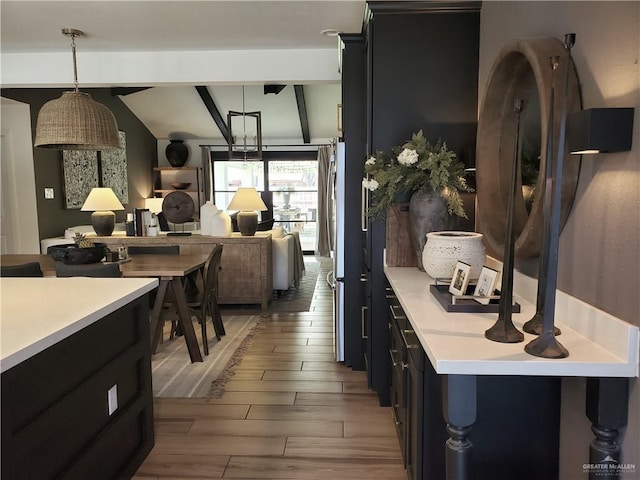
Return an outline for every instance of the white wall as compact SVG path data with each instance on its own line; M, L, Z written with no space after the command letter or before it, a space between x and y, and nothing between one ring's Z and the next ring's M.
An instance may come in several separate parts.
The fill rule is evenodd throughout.
M577 40L572 52L582 90L583 108L608 107L635 107L634 138L631 152L584 157L574 206L561 237L559 256L559 288L626 321L638 325L640 308L640 72L640 2L601 1L597 2L500 2L484 1L481 13L479 99L483 98L492 64L502 46L514 38L552 36L562 40L565 33L577 33ZM560 480L587 479L582 466L588 459L588 446L593 437L585 412L585 379L563 379ZM623 434L623 462L636 464L635 472L622 478L640 479L640 390L636 379L632 379L628 427Z
M2 220L0 228L3 238L3 253L40 253L37 214L30 108L28 105L0 97L2 148L2 157L0 161L2 165Z

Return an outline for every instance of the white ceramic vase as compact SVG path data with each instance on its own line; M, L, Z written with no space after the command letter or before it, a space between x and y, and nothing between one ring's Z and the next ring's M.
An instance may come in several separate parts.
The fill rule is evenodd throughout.
M427 232L427 239L422 254L422 263L427 274L434 278L451 278L457 262L462 261L472 266L470 278L478 278L486 257L482 234L474 232L454 231Z
M222 236L226 236L231 235L232 232L231 219L227 212L218 209L211 201L207 201L201 208L200 222L201 224L201 232L203 235Z

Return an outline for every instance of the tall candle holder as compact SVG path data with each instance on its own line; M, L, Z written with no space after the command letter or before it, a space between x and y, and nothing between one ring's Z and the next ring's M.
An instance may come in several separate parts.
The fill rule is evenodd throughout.
M554 175L546 177L545 195L551 195L551 204L548 247L541 259L546 265L539 267L546 270L547 274L545 279L538 279L544 282L544 297L542 315L542 330L539 336L525 346L525 353L544 358L565 358L569 356L569 351L557 340L554 330L556 291L561 208L562 180L564 161L568 82L571 65L571 49L575 43L575 33L565 34L564 45L567 52L566 60L564 94L560 104L560 122L559 137ZM559 62L559 57L551 57L551 66L554 70L558 68Z
M507 209L507 220L503 261L501 293L499 303L499 312L498 319L492 327L485 331L485 337L490 340L502 343L516 343L524 341L524 334L515 327L512 321L513 286L514 250L515 237L514 226L515 198L518 188L517 176L519 171L518 167L520 126L520 118L523 107L523 99L514 99L513 108L516 114L516 128L513 165L512 164L511 189L509 195Z
M543 201L543 224L541 252L539 259L538 282L536 304L536 311L533 317L523 325L523 330L528 333L538 335L542 332L543 316L546 300L546 281L548 269L548 264L547 259L549 248L549 241L551 217L551 207L552 201L550 188L545 188ZM559 64L559 57L555 56L550 58L551 64L551 82L550 103L547 130L546 158L544 166L545 176L545 187L552 183L553 169L553 149L555 102L555 73ZM554 327L554 332L557 336L562 332L556 327Z

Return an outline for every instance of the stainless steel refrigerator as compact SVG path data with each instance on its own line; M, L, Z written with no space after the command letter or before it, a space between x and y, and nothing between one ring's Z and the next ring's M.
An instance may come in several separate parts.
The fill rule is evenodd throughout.
M344 290L344 262L345 204L345 146L343 142L336 142L328 171L327 194L327 207L329 211L327 217L329 224L327 230L331 236L333 269L329 274L327 279L333 290L334 300L333 304L334 322L334 349L336 361L344 361L344 309L345 305Z

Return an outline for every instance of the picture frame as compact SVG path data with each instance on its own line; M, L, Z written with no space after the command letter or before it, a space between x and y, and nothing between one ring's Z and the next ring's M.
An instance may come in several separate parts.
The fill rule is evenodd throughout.
M471 265L461 261L458 261L454 269L452 278L451 283L449 286L449 293L456 295L465 295L470 278Z
M488 297L494 294L496 286L499 271L494 269L484 266L481 271L478 281L473 294L474 297ZM489 298L474 298L474 300L481 304L487 305L491 302Z

